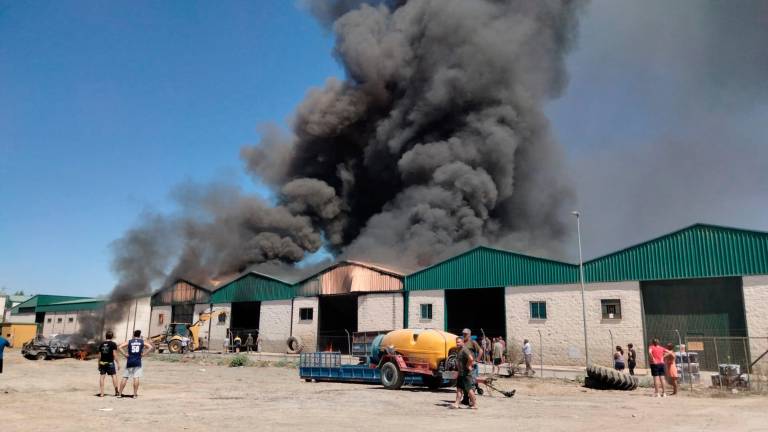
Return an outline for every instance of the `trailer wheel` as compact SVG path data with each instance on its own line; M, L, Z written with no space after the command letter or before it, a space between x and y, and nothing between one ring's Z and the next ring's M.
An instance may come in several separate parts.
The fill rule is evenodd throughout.
M402 387L405 378L405 374L399 370L398 366L393 362L385 362L381 369L381 382L384 387L391 390L396 390Z

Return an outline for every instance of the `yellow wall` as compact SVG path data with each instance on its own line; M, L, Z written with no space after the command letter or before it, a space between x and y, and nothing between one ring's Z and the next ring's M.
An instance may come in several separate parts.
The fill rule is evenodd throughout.
M9 340L14 348L20 347L25 343L33 339L36 334L37 326L33 324L4 323L0 325L2 337L8 338L9 333L13 336Z

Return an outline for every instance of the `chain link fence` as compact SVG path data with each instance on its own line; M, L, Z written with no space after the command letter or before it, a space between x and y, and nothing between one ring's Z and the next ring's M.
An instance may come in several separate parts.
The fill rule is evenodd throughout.
M681 372L681 381L692 388L697 383L698 379L686 379L685 372L692 378L697 378L695 374L699 375L701 385L705 387L709 386L724 391L745 391L761 393L768 393L768 337L721 337L687 336L685 340L685 347L686 355L682 355L683 365Z

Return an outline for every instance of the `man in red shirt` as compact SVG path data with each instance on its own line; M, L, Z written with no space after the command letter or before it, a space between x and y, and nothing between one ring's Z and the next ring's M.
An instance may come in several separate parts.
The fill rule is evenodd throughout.
M658 339L654 338L651 343L648 351L650 367L654 385L654 397L665 397L664 380L665 373L664 356L668 350L661 346Z

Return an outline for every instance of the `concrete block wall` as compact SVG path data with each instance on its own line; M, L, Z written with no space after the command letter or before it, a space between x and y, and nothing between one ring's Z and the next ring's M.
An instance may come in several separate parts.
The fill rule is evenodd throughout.
M508 343L512 346L520 346L525 338L531 341L534 351L534 363L539 364L542 354L544 364L580 366L584 364L584 347L580 284L564 285L509 287L505 288L505 299ZM626 348L627 343L633 343L638 355L638 367L644 367L644 348L640 288L638 282L588 284L585 293L590 362L612 367L613 346L618 345ZM621 303L621 319L602 319L601 299L619 299ZM546 301L547 320L530 319L530 305L531 301ZM539 330L542 334L541 348L539 340ZM613 334L613 344L611 344L611 331Z
M391 330L402 328L403 320L403 297L402 293L377 293L358 296L358 327L357 331L368 331Z
M425 291L410 291L408 294L408 324L409 328L416 328L444 330L445 326L444 318L445 308L445 296L443 290L429 290ZM421 308L421 304L432 304L433 315L431 320L422 320L420 314Z
M78 312L47 312L44 317L43 334L45 336L50 336L56 334L70 334L79 332Z
M214 314L211 322L205 321L203 322L200 329L199 337L203 339L203 344L208 344L208 339L209 329L210 327L210 349L214 351L221 351L224 347L224 343L227 338L227 329L229 328L231 316L231 303L224 303L222 304L213 304L213 310ZM197 318L203 312L208 312L210 305L200 310L196 310ZM220 313L224 315L224 320L220 322Z
M259 333L259 351L280 353L288 351L286 342L290 335L291 327L291 300L278 300L274 301L263 301L260 306Z
M301 338L304 347L304 351L313 351L317 350L318 319L319 299L317 297L296 297L293 302L293 335ZM302 308L313 308L313 320L301 320L299 310Z
M762 275L760 276L751 276L742 278L743 286L743 291L747 329L747 333L750 338L750 350L753 356L757 356L762 353L768 350L768 313L765 312L768 305L768 275ZM764 358L760 363L764 365L768 363Z
M134 330L141 330L143 336L147 337L149 332L150 316L151 312L150 297L146 297L119 303L109 304L106 308L106 321L104 331L111 329L115 336L115 341L123 341L131 338Z
M155 306L151 308L149 331L149 337L161 334L165 331L166 326L171 322L172 314L172 306ZM162 323L161 320L161 314L162 316Z

